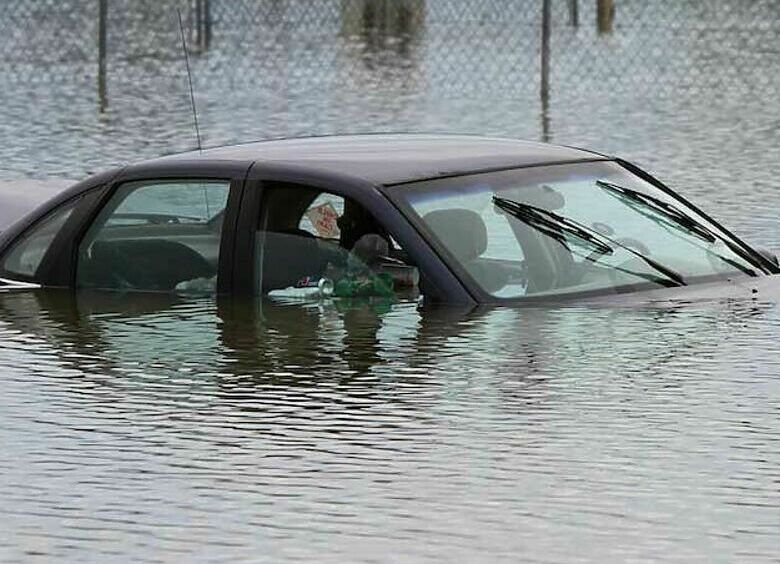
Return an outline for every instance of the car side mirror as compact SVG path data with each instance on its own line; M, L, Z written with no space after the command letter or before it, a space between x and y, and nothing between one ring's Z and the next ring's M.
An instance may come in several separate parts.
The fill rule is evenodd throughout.
M767 249L763 248L756 248L756 251L763 257L767 260L774 264L775 266L780 267L780 261L775 253Z

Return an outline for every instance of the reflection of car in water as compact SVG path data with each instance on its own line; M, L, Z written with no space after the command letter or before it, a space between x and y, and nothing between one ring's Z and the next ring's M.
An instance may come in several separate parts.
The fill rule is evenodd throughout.
M0 275L12 287L24 283L53 287L184 293L198 292L302 299L421 296L430 301L469 303L529 303L606 298L610 302L632 299L731 295L769 291L780 268L773 254L752 248L679 196L629 163L580 150L508 140L458 136L402 135L372 135L275 141L220 148L154 160L98 175L62 192L0 234Z
M230 377L271 379L277 382L303 380L307 373L341 379L351 377L365 378L372 368L392 360L385 357L381 351L416 344L404 360L412 363L412 356L419 354L419 362L426 362L425 351L438 350L440 345L484 315L470 308L442 307L424 308L415 303L399 303L391 299L353 298L330 301L312 306L251 298L184 296L168 293L143 293L46 291L42 292L0 292L0 319L6 334L18 342L5 342L6 352L17 346L35 359L52 354L59 364L83 371L85 366L105 385L110 381L104 376L128 377L127 367L146 367L133 372L143 375L157 375L162 370L180 371L184 367L206 380L217 376L228 385Z

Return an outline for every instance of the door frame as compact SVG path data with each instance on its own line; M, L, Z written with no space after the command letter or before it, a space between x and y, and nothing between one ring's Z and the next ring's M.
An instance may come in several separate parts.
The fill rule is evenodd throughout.
M217 272L217 293L229 293L233 287L234 257L233 251L236 234L237 219L243 198L246 179L252 163L237 161L214 161L197 159L193 160L159 161L124 168L104 185L87 190L79 197L89 198L81 202L58 234L44 257L36 275L42 286L76 289L78 251L83 239L99 214L111 200L120 186L132 182L146 182L180 180L184 181L213 180L230 182L229 193L220 239L219 262Z
M278 183L293 184L325 191L354 201L366 209L398 243L419 269L426 299L456 303L475 303L473 297L395 206L382 192L379 187L363 179L299 165L257 162L248 173L236 228L233 282L234 295L254 296L255 264L255 240L265 187Z

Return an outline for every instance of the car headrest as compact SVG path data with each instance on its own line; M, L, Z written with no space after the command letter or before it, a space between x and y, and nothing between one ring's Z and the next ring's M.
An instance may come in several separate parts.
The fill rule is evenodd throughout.
M423 217L424 221L433 232L461 262L468 262L482 255L487 250L487 228L481 216L473 210L463 209L434 210Z

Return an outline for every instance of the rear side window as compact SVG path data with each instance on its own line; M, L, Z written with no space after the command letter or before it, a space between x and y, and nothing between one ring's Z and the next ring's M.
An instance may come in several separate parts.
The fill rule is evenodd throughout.
M65 224L78 203L79 198L57 209L35 225L22 236L13 246L3 262L3 269L7 274L33 278L36 273L45 255L56 236Z
M119 290L212 292L216 290L222 227L230 186L229 181L188 180L184 181L149 181L128 183L119 187L109 203L101 212L80 245L77 270L77 285L81 287Z

